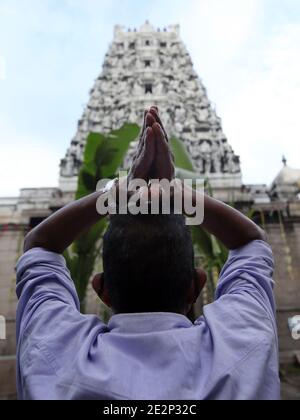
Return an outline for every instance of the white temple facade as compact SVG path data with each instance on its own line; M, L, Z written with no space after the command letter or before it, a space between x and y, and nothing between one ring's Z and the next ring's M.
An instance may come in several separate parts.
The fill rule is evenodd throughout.
M76 188L78 173L81 165L86 139L90 132L107 133L119 128L126 122L141 125L144 110L152 105L158 105L163 121L169 134L183 141L192 160L195 171L200 175L209 179L213 187L240 188L242 184L242 178L239 157L234 153L223 132L221 120L209 101L205 87L194 70L191 58L180 37L180 29L177 24L162 30L157 30L147 22L138 30L126 30L121 26L115 26L113 41L105 58L102 72L96 81L90 93L89 101L79 122L77 132L65 157L61 162L60 187L63 191L72 191ZM125 170L129 165L137 144L133 143L131 152L124 163Z

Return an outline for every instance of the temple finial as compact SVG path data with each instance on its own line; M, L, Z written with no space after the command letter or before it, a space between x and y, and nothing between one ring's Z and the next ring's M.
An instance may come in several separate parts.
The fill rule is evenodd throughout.
M285 156L285 154L282 159L282 162L285 167L287 166L287 160Z

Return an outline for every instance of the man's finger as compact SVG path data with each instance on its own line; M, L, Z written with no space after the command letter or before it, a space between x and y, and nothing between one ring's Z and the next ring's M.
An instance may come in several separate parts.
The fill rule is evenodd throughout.
M143 149L142 147L141 152L136 162L135 174L135 178L139 178L143 179L148 180L149 176L150 170L153 164L155 156L156 145L154 133L152 128L148 127L145 131Z
M167 141L164 133L161 127L157 122L153 126L153 131L155 135L156 145L156 168L157 174L160 179L167 179L172 180L174 177L174 165L171 157L171 153L169 145Z
M152 127L155 122L155 120L153 116L148 112L147 113L145 117L145 129L143 134L140 139L140 142L138 148L137 155L136 153L136 158L140 156L143 150L145 144L145 140L146 132L147 128Z
M145 126L143 136L141 137L142 143L144 143L145 135L145 131L146 131L148 127L152 127L155 122L153 115L148 112L147 111L145 115L145 119L144 126Z
M141 158L142 163L145 167L147 171L148 173L150 169L154 160L155 156L156 145L154 132L152 128L148 127L145 134L144 146L142 151Z
M149 111L146 116L146 128L151 127L152 127L155 122L156 122L154 117Z
M150 112L155 119L155 120L161 127L165 136L167 142L169 142L168 136L162 123L161 119L159 115L159 112L157 107L151 107Z
M151 114L149 109L145 110L144 113L143 126L142 131L140 137L141 138L142 138L144 134L147 127L152 126L155 121L154 117ZM152 121L151 119L149 120L150 117L152 117Z
M155 120L153 116L149 111L150 110L145 110L144 113L144 118L142 131L140 135L140 141L142 140L144 135L147 128L148 127L152 127L153 123L154 125Z
M153 125L153 129L155 136L156 140L157 152L160 152L157 157L159 158L163 155L166 155L166 153L169 157L170 152L169 145L166 138L165 134L160 124L156 123Z

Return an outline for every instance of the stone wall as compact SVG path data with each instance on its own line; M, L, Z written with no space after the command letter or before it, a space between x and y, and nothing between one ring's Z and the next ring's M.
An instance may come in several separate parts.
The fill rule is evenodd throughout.
M24 233L21 231L10 231L0 232L0 315L5 317L6 321L6 329L7 339L4 341L0 340L0 399L13 399L16 397L15 372L15 323L16 309L15 280L15 274L14 269L17 259L20 254Z
M276 294L278 314L278 324L280 339L280 355L282 364L291 363L295 360L295 352L300 352L300 341L293 340L288 327L288 319L300 314L300 223L286 222L282 227L278 224L271 224L267 226L267 231L269 236L269 240L272 246L276 262L276 270L275 274L276 286L275 290Z

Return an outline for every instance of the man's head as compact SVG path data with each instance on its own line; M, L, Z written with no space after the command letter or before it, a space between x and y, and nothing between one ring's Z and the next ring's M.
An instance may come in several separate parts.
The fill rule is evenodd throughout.
M182 215L150 215L144 216L118 215L111 218L109 227L104 238L103 258L104 274L96 276L93 283L95 290L104 302L117 313L168 312L187 314L192 306L196 301L206 281L205 272L194 269L194 255L191 235ZM175 172L174 160L167 135L160 118L158 108L153 107L145 112L144 123L136 155L133 160L129 180L142 179L147 182L152 179L173 181ZM151 191L151 198L159 192L152 186Z
M104 237L103 260L104 274L96 276L94 280L94 288L104 302L110 306L117 313L170 312L186 314L197 299L205 283L205 274L200 270L194 269L194 254L191 234L185 223L184 217L179 215L151 215L145 216L119 215L111 218L109 227Z

